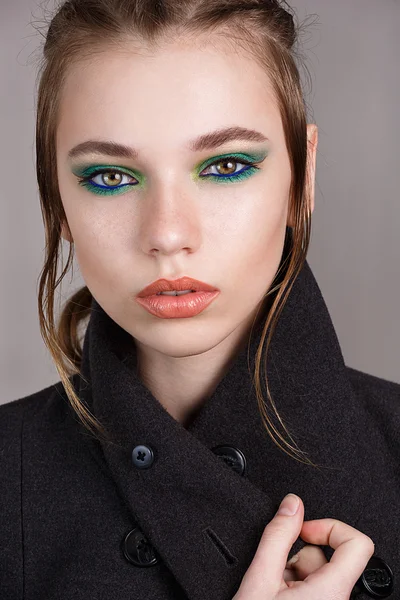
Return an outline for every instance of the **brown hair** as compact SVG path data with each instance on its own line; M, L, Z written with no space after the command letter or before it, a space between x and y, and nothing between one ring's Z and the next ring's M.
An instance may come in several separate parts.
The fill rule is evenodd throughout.
M292 222L290 247L266 296L274 294L257 351L254 378L257 400L264 426L274 442L285 452L297 460L317 466L307 458L303 461L295 456L307 453L295 448L284 439L268 416L261 392L260 370L263 347L268 327L267 352L278 319L294 282L306 259L311 230L310 183L307 179L307 129L306 110L294 48L298 35L290 7L277 0L68 0L61 3L52 19L47 31L39 73L36 132L36 169L46 238L45 261L39 277L38 307L41 335L51 354L72 407L86 428L109 439L107 431L82 403L75 391L70 375L80 372L83 348L77 329L91 313L92 294L85 285L67 300L56 325L54 317L55 291L71 265L73 257L73 242L71 242L67 262L61 274L57 279L59 255L62 241L61 228L63 222L67 223L59 191L56 167L56 132L58 120L58 109L64 81L72 64L111 47L123 47L125 41L133 38L143 44L162 45L163 40L209 32L218 34L250 54L269 75L280 112L291 165L292 176L289 208ZM266 380L268 396L276 416L289 437L293 441L276 409ZM295 455L291 455L274 438L268 425ZM284 278L279 282L278 277L284 266Z

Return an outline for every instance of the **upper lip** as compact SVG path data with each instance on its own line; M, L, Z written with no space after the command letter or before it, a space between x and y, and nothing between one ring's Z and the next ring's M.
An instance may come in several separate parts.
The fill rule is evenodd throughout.
M195 279L186 276L176 280L159 279L146 287L137 294L137 297L144 297L157 294L162 291L181 291L185 290L204 291L220 291L215 287Z

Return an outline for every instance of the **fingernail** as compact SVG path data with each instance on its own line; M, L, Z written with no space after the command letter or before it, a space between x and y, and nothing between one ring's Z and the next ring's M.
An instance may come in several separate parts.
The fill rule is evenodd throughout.
M295 554L289 561L288 560L286 566L290 566L298 562L299 558L299 554Z
M285 496L281 503L277 514L283 515L292 516L296 513L299 506L299 498L295 495L291 493Z

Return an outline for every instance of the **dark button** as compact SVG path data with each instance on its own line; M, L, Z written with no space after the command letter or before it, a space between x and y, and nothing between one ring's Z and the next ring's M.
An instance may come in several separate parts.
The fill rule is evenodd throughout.
M153 464L154 460L154 453L151 447L144 445L138 445L133 448L132 454L132 459L133 463L137 468L142 469L147 469Z
M140 567L148 567L157 564L159 561L152 546L139 528L137 526L125 536L122 547L125 558L130 562Z
M234 471L235 471L241 475L245 475L246 469L246 460L245 456L242 451L232 446L226 445L220 445L213 448L212 449L213 452L224 460L228 466L232 467Z
M391 595L394 589L394 576L392 571L385 561L376 556L372 556L362 574L356 583L352 591L351 598L355 598L358 594L363 593L373 598L385 598Z

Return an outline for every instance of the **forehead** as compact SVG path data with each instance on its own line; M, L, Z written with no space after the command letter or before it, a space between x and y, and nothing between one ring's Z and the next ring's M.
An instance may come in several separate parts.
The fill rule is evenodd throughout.
M207 131L233 125L264 130L269 138L283 135L281 120L269 77L255 59L226 45L205 44L171 44L151 52L138 48L137 44L126 43L123 47L105 50L71 65L62 91L57 135L59 148L67 150L73 143L98 136L141 147L151 146L184 148L187 140Z

